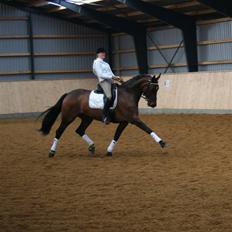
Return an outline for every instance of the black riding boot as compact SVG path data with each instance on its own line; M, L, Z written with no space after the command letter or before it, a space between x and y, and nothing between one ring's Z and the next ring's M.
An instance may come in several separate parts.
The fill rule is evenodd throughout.
M109 124L111 120L110 119L110 99L106 98L105 97L105 102L103 112L103 121L105 124Z

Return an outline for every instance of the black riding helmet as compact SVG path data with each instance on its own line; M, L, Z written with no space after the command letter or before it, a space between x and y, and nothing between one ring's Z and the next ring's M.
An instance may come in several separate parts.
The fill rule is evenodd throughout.
M106 50L103 48L98 48L96 52L96 54L102 53L106 53Z

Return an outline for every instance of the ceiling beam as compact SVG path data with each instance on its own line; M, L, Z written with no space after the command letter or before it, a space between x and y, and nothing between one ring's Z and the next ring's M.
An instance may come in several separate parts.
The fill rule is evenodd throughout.
M180 29L181 29L185 28L187 23L192 23L195 21L190 17L177 12L171 11L173 10L166 9L157 5L152 4L147 2L144 2L140 0L117 0L117 1L125 4L134 9L144 12L144 13L157 18L163 21Z
M133 35L139 30L144 30L144 28L141 24L124 19L119 17L115 17L115 16L110 14L97 12L97 11L87 6L74 4L74 3L67 2L63 0L51 0L50 2L56 3L59 4L76 13L78 13L82 16L83 16L94 19L103 24L112 27L113 30L127 33Z
M182 30L183 35L184 39L186 55L188 66L189 72L198 71L198 64L197 47L196 24L195 20L191 17L177 12L172 11L172 10L161 7L160 6L139 0L115 0L121 3L125 4L134 9L141 11L146 14L159 19L169 24Z
M94 19L103 24L111 27L113 31L124 32L133 36L135 46L137 61L139 68L140 73L148 73L147 47L146 38L146 29L143 25L136 22L130 21L124 18L119 17L106 13L99 12L95 10L90 7L83 5L79 5L61 0L49 0L52 2L59 4L64 7L76 13L80 14L80 16L82 16ZM143 49L140 48L142 47Z
M210 7L227 16L228 16L232 17L232 1L230 0L197 0L201 3Z

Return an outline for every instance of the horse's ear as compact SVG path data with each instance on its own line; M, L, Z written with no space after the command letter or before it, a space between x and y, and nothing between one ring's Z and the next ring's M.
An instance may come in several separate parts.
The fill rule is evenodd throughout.
M151 81L153 83L157 82L156 81L156 75L153 75Z
M153 75L152 80L153 84L154 83L160 79L161 75L161 73L159 73L159 74L156 78L156 75Z
M161 73L159 73L159 74L156 78L157 82L160 78L161 76Z

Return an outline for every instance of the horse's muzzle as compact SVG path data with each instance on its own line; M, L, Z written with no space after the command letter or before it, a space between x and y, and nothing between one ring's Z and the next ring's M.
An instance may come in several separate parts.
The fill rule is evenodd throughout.
M148 103L148 106L154 108L155 108L157 104L155 103Z

